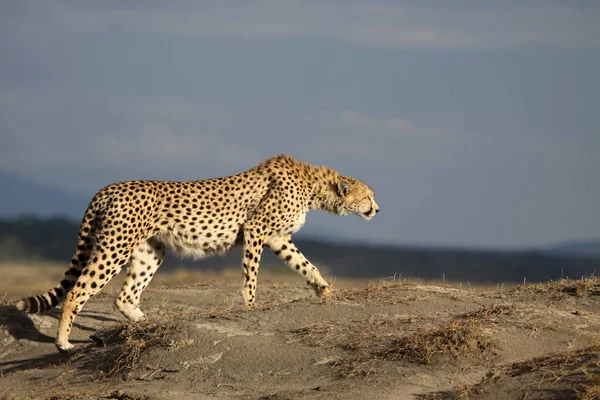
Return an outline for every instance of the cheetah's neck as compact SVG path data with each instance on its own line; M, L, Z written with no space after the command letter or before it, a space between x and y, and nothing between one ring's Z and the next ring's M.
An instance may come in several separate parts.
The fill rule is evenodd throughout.
M317 166L299 161L289 155L281 154L264 162L256 168L269 170L270 167L274 167L292 170L303 178L310 196L310 201L307 208L315 210L324 210L335 214L342 215L347 214L343 210L343 201L338 192L338 182L343 178L336 170L323 166Z
M342 176L335 170L325 167L309 166L307 173L308 173L309 182L311 183L310 188L312 196L312 202L310 206L311 209L324 210L336 214L342 214L341 209L343 201L338 192L337 186Z

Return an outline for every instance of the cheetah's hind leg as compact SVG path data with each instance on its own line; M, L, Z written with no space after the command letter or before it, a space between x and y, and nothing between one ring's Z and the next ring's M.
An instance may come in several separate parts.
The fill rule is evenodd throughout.
M151 238L142 243L132 254L128 268L124 284L118 297L115 302L116 306L123 315L131 322L137 322L145 319L145 315L140 309L139 305L141 293L147 286L162 262L165 254L165 248L163 244L155 239Z

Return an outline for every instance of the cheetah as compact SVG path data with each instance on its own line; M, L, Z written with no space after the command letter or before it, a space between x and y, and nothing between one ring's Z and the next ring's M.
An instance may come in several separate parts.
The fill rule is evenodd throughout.
M290 267L302 276L318 296L327 296L331 291L318 270L293 244L290 236L303 226L308 210L322 210L339 215L355 214L368 221L379 211L372 188L357 179L341 175L334 169L301 162L289 155L279 154L244 172L233 176L194 181L158 181L144 180L115 183L105 187L95 194L82 219L76 248L68 269L58 285L44 294L21 299L14 303L19 310L29 313L44 313L64 301L55 344L59 351L67 353L75 347L68 341L74 320L86 302L127 265L125 281L115 303L118 310L132 323L146 318L139 306L141 294L161 264L167 248L182 256L190 256L197 259L225 253L237 245L242 245L242 300L247 308L255 305L258 269L263 248L267 247Z

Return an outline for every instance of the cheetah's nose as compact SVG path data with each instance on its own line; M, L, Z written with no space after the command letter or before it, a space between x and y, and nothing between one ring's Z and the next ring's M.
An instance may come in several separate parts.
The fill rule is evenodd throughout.
M377 209L376 208L375 213L377 213L381 210Z

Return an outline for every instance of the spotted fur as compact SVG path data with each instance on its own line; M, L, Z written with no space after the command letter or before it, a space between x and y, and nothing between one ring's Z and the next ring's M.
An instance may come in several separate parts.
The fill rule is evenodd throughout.
M262 252L265 246L306 279L318 296L329 295L329 286L317 270L292 243L291 235L302 227L308 210L319 209L341 215L356 214L369 221L379 210L372 190L359 180L341 175L333 169L303 163L287 155L280 155L265 161L248 171L229 177L187 182L135 181L112 184L99 191L92 200L83 218L74 255L62 281L47 293L19 300L15 305L18 309L30 313L42 313L64 301L56 342L59 351L67 351L73 348L69 336L75 318L88 299L104 287L124 266L128 266L125 282L116 300L116 307L131 321L139 321L145 318L139 307L140 296L162 262L166 246L181 255L201 258L224 253L237 245L243 245L242 269L243 273L242 299L247 307L255 304L258 270Z

